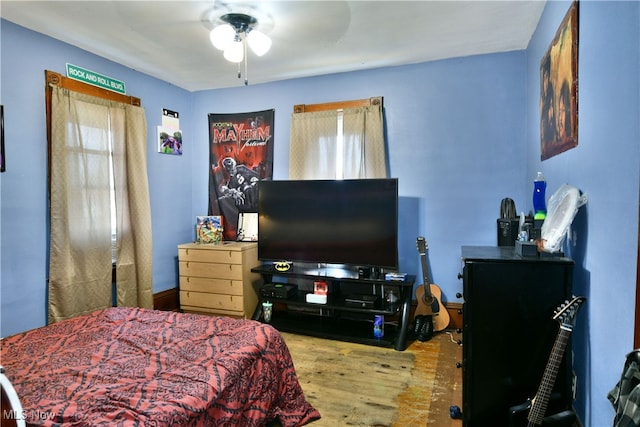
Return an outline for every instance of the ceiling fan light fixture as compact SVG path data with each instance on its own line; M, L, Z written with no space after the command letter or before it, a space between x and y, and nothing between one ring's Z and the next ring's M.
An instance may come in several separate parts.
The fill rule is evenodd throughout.
M247 41L250 47L254 53L258 56L262 56L267 53L271 46L272 42L270 38L265 34L257 30L251 30L247 35Z
M228 45L224 51L224 58L231 62L236 63L240 63L244 58L244 44L239 36Z
M236 32L233 27L229 24L224 24L213 28L210 33L210 40L215 48L221 50L225 50L227 46L233 42Z
M238 77L241 78L240 64L244 61L245 86L248 84L247 71L247 44L257 56L263 56L271 47L271 39L265 34L253 28L259 23L256 18L252 16L240 13L228 13L219 17L223 23L212 29L210 33L210 41L217 49L225 51L223 55L226 60L238 64Z

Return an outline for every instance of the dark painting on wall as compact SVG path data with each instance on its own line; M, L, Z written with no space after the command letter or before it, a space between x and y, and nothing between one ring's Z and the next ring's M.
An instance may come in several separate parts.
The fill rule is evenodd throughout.
M540 112L541 160L545 160L577 146L578 142L578 2L574 2L569 9L541 63L540 74Z

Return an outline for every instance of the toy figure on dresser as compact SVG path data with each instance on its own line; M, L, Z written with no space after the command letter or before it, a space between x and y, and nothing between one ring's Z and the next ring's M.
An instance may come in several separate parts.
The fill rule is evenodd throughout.
M437 285L431 284L428 275L427 261L426 257L427 249L427 244L424 237L417 237L417 248L420 255L423 275L423 284L416 289L416 294L417 306L414 317L414 336L420 341L425 341L430 340L434 332L438 332L444 330L448 325L450 321L450 316L446 309L442 307L441 298L441 291Z

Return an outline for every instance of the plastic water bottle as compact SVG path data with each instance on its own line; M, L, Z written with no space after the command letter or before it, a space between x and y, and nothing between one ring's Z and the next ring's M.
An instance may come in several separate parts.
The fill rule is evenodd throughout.
M545 179L542 173L538 172L536 177L534 181L533 202L534 212L534 220L545 220L547 211L546 208L545 197L546 183Z
M382 338L384 335L384 317L381 315L375 315L374 317L373 330L374 337L378 339Z

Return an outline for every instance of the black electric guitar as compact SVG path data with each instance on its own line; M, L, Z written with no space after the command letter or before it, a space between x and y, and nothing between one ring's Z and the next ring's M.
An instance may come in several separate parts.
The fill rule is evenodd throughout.
M423 275L423 284L416 289L416 299L418 304L415 312L415 316L422 315L432 315L433 326L433 330L437 332L445 329L449 324L450 320L450 316L447 310L443 306L441 302L441 289L436 285L430 283L428 275L427 258L427 244L424 237L417 237L417 248L420 255Z
M557 308L553 319L559 322L559 332L554 344L541 381L535 397L521 405L511 408L510 413L511 427L525 426L529 427L542 426L572 426L576 419L575 412L568 410L545 417L549 400L565 350L575 323L575 317L586 297L575 297L570 301ZM523 414L526 414L526 420L524 420Z

